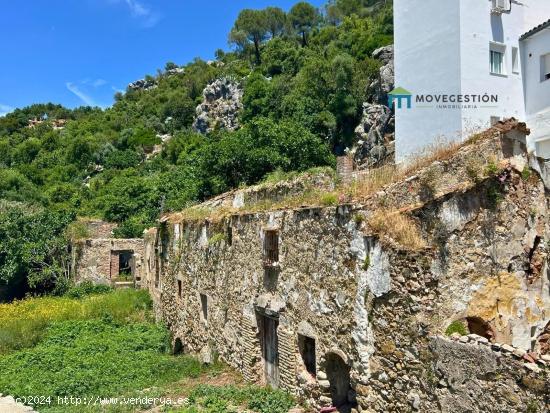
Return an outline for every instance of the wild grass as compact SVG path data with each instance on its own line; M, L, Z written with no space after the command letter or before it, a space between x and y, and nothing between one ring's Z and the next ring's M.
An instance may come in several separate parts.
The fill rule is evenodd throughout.
M380 236L381 240L390 239L394 241L406 249L411 250L420 250L426 247L426 242L422 237L420 230L414 220L405 214L399 211L377 210L368 220L368 224L371 229Z
M287 413L289 409L296 404L291 397L285 393L279 391L251 386L242 387L230 386L220 387L204 385L197 387L191 394L189 398L189 405L183 408L168 410L169 413L231 413L244 410L256 413Z
M217 222L233 214L252 213L283 209L293 209L303 207L335 206L344 200L360 201L368 198L388 186L401 181L428 167L436 161L444 161L450 159L462 147L472 143L468 141L462 143L456 142L451 142L432 145L415 157L408 159L405 166L386 165L359 173L351 182L340 182L333 191L324 191L313 188L309 188L298 194L291 194L279 200L262 199L256 202L247 202L244 208L237 209L230 207L209 208L194 206L174 215L176 219L189 222L199 222L207 219L212 222ZM266 176L262 184L270 184L293 179L306 173L313 174L329 173L334 175L334 170L330 168L314 168L305 172L285 172L278 170ZM434 192L439 177L435 170L426 170L425 184ZM472 170L467 172L472 175L472 179L477 178L477 171ZM479 173L483 176L483 170Z
M108 317L102 319L62 321L51 324L42 340L35 347L0 356L0 387L4 393L19 397L32 395L50 397L51 404L38 407L41 412L61 412L104 411L111 410L97 405L87 409L82 406L70 406L58 404L58 397L114 397L140 389L145 389L166 384L187 377L197 377L206 370L197 359L186 356L173 357L168 354L169 344L169 333L164 327L150 323L140 323L122 324ZM132 412L138 410L139 406L133 406Z
M264 178L260 183L260 187L264 184L270 184L272 185L280 182L294 180L294 179L308 175L314 176L319 175L328 175L334 179L336 176L335 170L331 167L325 166L327 167L316 167L308 169L305 171L284 171L279 168L272 172L267 174Z
M7 304L0 304L0 354L33 346L43 337L47 328L53 323L61 321L75 320L98 319L107 316L118 322L129 322L146 321L149 316L149 310L151 306L151 301L146 291L127 290L118 290L107 294L87 296L81 299L66 297L53 297L31 298Z

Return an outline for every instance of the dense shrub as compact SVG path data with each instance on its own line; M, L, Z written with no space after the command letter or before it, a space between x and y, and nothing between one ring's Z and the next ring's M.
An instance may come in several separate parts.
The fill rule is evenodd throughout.
M69 288L65 295L70 298L81 298L92 295L104 294L108 293L112 291L112 287L108 285L101 285L95 284L89 281L86 281L82 283Z

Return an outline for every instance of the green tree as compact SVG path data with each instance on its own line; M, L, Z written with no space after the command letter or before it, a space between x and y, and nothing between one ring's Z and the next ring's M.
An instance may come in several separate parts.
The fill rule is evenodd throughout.
M53 290L58 285L66 280L68 273L69 256L64 232L67 225L75 216L64 212L56 212L27 207L21 204L4 204L0 206L0 285L8 288L8 298L20 297L29 290L42 293Z
M256 60L257 65L261 63L260 45L267 39L268 31L269 29L266 14L263 10L244 9L240 12L238 17L230 34L230 41L238 45L242 46L245 40L253 43Z
M316 8L309 3L305 2L299 2L292 7L288 16L294 30L301 35L302 43L304 47L307 45L307 36L315 26L316 27L320 20L319 14Z
M268 30L272 39L282 34L285 28L287 20L286 14L281 8L277 7L267 7L264 11L266 18L266 22Z

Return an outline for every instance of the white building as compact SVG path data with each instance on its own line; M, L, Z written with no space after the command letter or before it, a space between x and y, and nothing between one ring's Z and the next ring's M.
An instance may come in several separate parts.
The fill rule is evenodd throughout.
M401 162L411 155L421 152L431 145L447 141L464 139L477 130L485 129L498 119L513 117L526 121L531 129L530 146L542 156L550 157L550 0L394 0L395 38L395 68L397 95L389 98L399 102L404 96L404 89L412 94L412 106L395 104L396 118L396 161Z

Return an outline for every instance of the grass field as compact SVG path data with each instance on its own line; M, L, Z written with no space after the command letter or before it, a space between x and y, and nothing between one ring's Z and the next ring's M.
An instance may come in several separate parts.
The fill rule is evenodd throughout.
M165 327L154 323L151 316L151 301L145 291L119 290L96 295L74 294L70 297L34 298L0 306L0 392L24 399L31 397L43 404L34 406L39 412L125 412L148 411L160 402L146 399L169 397L173 401L180 401L179 406L163 407L160 411L176 413L230 413L245 410L260 413L285 413L295 402L285 393L252 386L245 386L238 375L219 363L204 367L193 356L171 356L169 333ZM101 399L119 398L114 403L100 405ZM131 397L140 400L129 402Z

